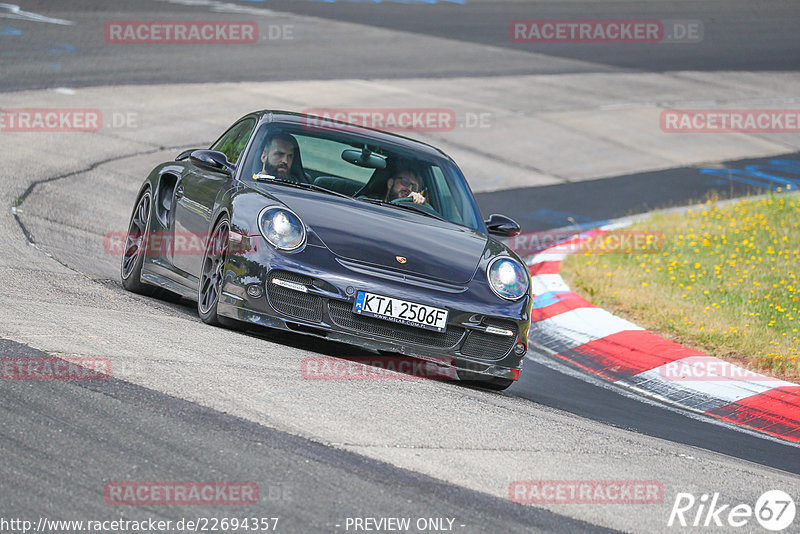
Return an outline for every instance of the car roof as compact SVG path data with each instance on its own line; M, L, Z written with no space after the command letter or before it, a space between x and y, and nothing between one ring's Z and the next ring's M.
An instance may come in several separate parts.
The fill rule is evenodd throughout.
M315 121L313 128L318 131L342 132L341 126L347 126L347 130L353 133L374 139L379 142L393 144L419 151L437 157L443 157L451 161L450 157L439 149L425 143L399 135L325 117L321 117L313 115L279 110L262 110L249 114L258 116L260 122L266 123L276 122L300 126L307 125L309 117L321 121L318 125Z

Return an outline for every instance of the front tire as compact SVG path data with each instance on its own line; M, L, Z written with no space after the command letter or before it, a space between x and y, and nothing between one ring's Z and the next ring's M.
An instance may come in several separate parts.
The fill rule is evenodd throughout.
M220 326L227 322L216 314L224 277L224 268L227 256L230 231L230 222L226 214L216 222L204 254L198 290L198 314L202 321L208 324Z

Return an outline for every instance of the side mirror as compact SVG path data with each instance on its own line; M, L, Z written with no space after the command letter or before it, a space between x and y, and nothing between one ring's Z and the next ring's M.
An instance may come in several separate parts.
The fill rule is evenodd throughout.
M510 237L518 235L521 233L521 228L517 222L506 216L499 214L491 214L488 219L484 221L487 228L488 233L499 236Z
M176 155L175 161L181 161L187 159L193 151L197 150L199 149L187 149L189 150L185 150L182 152L177 156Z
M195 165L205 169L229 175L233 175L235 169L233 165L228 161L226 156L221 152L209 150L194 150L189 156L189 160Z

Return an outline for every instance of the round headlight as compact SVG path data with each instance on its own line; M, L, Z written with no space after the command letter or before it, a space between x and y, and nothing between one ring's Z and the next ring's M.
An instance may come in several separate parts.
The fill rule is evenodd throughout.
M512 300L517 300L527 293L529 288L528 277L524 267L514 260L507 257L502 257L492 261L487 272L488 281L493 291L499 296L505 299Z
M278 249L288 251L294 250L302 246L306 238L306 233L304 225L297 215L287 208L277 207L268 207L261 211L259 218L259 227L262 234L269 243Z

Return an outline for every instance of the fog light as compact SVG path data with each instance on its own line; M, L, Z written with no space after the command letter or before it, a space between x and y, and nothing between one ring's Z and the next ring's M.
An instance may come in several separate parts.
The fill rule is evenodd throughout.
M261 297L263 294L263 290L259 284L252 284L247 287L247 293L250 297L257 298Z
M527 349L524 343L520 342L517 342L514 348L515 355L516 354L520 356L524 354L526 354L525 353Z

